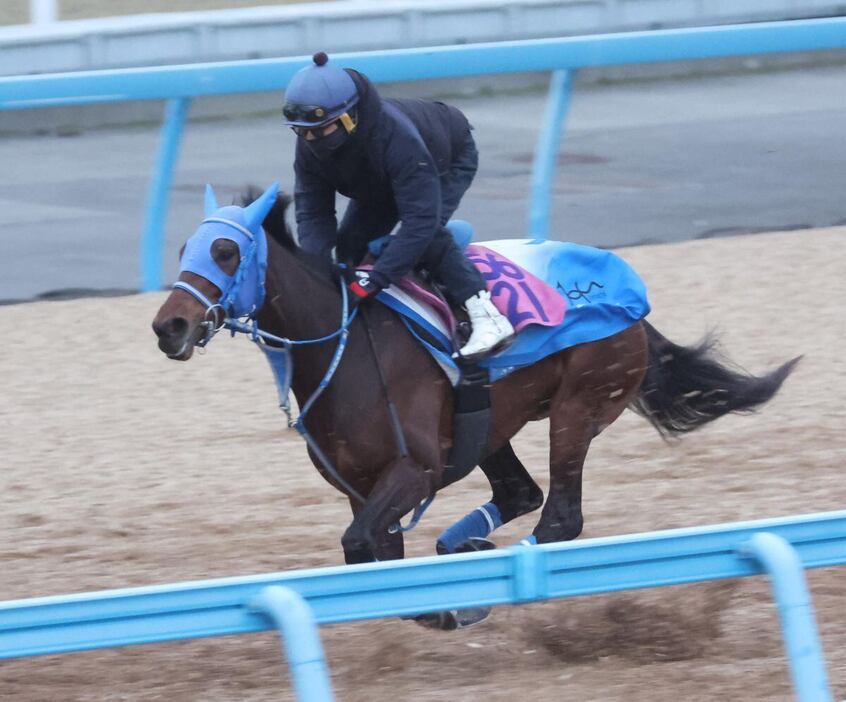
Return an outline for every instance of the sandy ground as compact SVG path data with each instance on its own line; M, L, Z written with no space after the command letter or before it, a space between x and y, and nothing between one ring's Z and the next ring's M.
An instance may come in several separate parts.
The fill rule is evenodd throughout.
M197 10L212 10L312 2L318 0L57 0L59 19L63 20L84 19L109 16L145 13L192 11ZM29 0L3 0L0 4L0 24L22 24L29 21Z
M159 354L149 324L164 295L123 297L0 307L0 323L5 332L0 368L4 381L0 404L4 451L0 519L0 599L293 569L342 562L339 538L349 519L347 502L318 478L299 439L284 430L266 363L245 339L217 338L206 354L181 365ZM623 253L649 284L654 324L673 340L691 344L710 326L722 330L726 354L750 370L761 371L800 353L806 357L778 397L759 415L727 418L669 446L645 422L628 412L598 439L587 461L585 492L586 537L840 509L846 504L844 469L846 298L846 227L623 249ZM338 699L351 701L512 699L645 701L788 700L792 694L776 617L765 579L754 578L497 609L487 623L463 632L439 634L396 619L326 627L322 631ZM174 700L216 701L293 699L275 634L263 634L2 662L0 666L0 698L19 701ZM846 699L846 567L809 574L836 700ZM431 554L438 531L489 495L476 473L441 496L407 542L410 555ZM545 424L527 428L514 443L519 454L540 480L546 475ZM534 526L531 516L497 533L499 543L509 544Z

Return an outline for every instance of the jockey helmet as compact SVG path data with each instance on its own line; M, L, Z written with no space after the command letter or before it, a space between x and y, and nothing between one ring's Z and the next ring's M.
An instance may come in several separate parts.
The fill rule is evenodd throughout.
M291 80L285 93L285 102L283 108L285 124L297 128L310 128L319 127L340 118L349 133L354 130L355 124L348 114L349 110L355 106L359 98L355 83L350 75L343 69L329 62L328 57L323 51L313 55L313 63L297 72Z

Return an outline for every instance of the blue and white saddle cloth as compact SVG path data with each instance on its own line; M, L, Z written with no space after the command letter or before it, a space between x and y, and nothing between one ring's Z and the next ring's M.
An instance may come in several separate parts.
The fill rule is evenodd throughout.
M480 242L482 246L512 261L552 287L566 300L567 307L563 322L556 327L531 324L520 331L512 344L501 352L484 360L479 364L488 368L493 382L565 348L609 337L622 331L647 315L650 310L644 283L635 271L621 258L612 252L591 247L556 241L537 242L522 239ZM408 327L439 364L454 385L458 382L460 371L452 357L453 349L450 331L431 307L419 301L397 286L392 286L379 294L378 299L401 315Z

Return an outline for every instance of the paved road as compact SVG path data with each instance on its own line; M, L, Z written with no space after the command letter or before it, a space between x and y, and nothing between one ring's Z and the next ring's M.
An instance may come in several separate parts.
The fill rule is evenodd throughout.
M553 221L554 238L603 246L672 241L737 232L824 226L846 222L846 137L846 70L840 66L787 72L581 87L574 94L555 191ZM0 139L0 208L3 220L0 299L22 299L66 288L136 288L139 283L139 246L144 201L158 139L156 127L94 131L67 137L47 136ZM203 183L211 181L225 199L247 182L264 185L277 178L290 188L293 136L271 117L190 124L187 129L167 226L166 278L175 278L178 249L201 219ZM455 99L475 125L482 156L479 176L458 214L474 223L479 239L524 237L532 154L543 109L544 95L510 95Z

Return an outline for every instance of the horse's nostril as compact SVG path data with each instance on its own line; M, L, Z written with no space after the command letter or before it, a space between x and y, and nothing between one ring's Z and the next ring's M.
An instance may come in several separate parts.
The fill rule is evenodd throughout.
M181 335L185 333L188 327L188 323L186 319L181 317L174 317L161 322L154 321L152 327L155 334L159 337L169 337Z
M174 335L183 335L187 331L188 327L188 322L185 318L181 317L175 317L170 320L170 333Z

